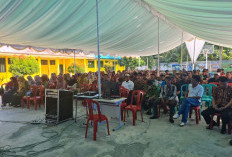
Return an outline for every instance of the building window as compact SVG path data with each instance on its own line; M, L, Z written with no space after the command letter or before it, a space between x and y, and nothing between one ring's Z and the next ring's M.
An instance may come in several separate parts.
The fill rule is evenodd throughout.
M94 68L94 61L88 61L88 68Z
M48 65L48 61L46 60L41 60L41 65Z
M0 72L6 72L6 63L5 58L0 58Z
M12 64L11 58L8 58L8 64Z
M55 65L55 60L50 60L50 65Z
M100 61L100 67L103 68L104 64L103 65L103 61ZM97 62L98 64L98 61Z

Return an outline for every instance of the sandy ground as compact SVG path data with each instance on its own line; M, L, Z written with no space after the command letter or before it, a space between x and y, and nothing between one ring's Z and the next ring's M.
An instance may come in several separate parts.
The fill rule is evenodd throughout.
M195 119L190 119L185 127L181 128L177 125L180 123L180 119L176 120L174 124L169 124L167 115L162 114L160 118L155 120L150 120L148 116L144 114L144 122L141 122L141 118L139 114L136 122L136 126L132 126L132 119L131 114L127 120L125 126L117 131L111 131L117 124L114 120L110 120L110 136L107 135L106 124L103 124L98 127L97 141L93 141L93 128L89 126L88 137L84 139L85 131L86 126L82 123L86 123L85 110L82 106L78 106L78 118L76 123L72 120L62 123L56 126L48 126L44 124L30 124L31 120L44 120L44 109L42 108L36 111L19 108L4 107L0 112L0 157L15 156L27 156L50 157L134 157L204 157L232 157L232 146L229 145L229 141L232 137L231 135L220 135L220 128L215 127L213 131L204 129L206 125L203 119L201 120L199 125L195 125Z

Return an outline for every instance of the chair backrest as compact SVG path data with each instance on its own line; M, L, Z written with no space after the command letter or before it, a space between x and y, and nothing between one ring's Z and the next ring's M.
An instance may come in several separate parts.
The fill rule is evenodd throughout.
M37 96L38 90L38 89L37 85L31 85L30 88L32 92L32 96L34 97Z
M91 120L93 120L93 116L94 114L93 113L94 105L96 105L97 109L98 118L101 123L102 119L101 121L101 115L100 106L98 102L96 101L94 101L90 99L86 99L86 101L87 105L86 103L88 110L88 118Z
M97 84L91 84L90 86L90 90L93 91L97 91Z
M80 84L80 88L81 92L89 91L90 88L89 84Z
M209 84L219 85L219 82L210 82Z
M136 106L140 106L143 100L144 92L140 90L136 90L132 92L131 99L131 104L133 104L134 97L136 96Z
M215 91L212 89L218 86L214 84L206 84L201 86L205 89L204 90L203 97L210 96L212 96L213 91Z
M40 85L39 88L39 96L45 96L45 89L43 85Z
M189 84L183 84L181 87L181 97L187 96Z

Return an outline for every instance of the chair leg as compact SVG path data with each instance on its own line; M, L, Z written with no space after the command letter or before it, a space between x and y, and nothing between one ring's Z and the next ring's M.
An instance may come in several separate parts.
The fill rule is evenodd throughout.
M109 125L108 120L107 118L106 121L107 125L108 135L110 135L109 129Z
M37 110L37 100L34 99L34 109Z
M136 112L134 111L132 111L133 115L133 124L135 127L135 120Z
M128 110L127 111L127 117L129 117Z
M96 141L97 128L98 126L97 127L98 123L97 121L94 121L94 127L93 136L93 140Z
M199 110L196 109L195 112L196 120L196 124L199 124Z
M145 122L143 120L142 111L141 109L140 113L141 113L142 122Z
M213 119L214 115L211 115L210 128L211 131L213 128Z
M89 123L89 118L87 121L85 136L86 139L87 137L87 135Z
M217 126L220 126L220 115L218 115L217 118Z
M161 106L159 104L158 106L158 115L160 118L160 110Z
M27 109L30 109L30 104L31 102L28 98L27 100Z
M193 109L190 109L189 114L189 118L191 118L192 110Z
M123 121L125 122L126 113L126 109L124 112L124 118L123 116L124 120ZM127 110L127 112L128 112L128 111Z
M123 108L121 108L121 121L123 121Z

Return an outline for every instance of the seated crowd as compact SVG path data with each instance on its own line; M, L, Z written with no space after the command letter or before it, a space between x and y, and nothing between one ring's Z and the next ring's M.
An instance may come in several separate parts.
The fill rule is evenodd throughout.
M101 77L102 91L103 93L108 90L109 85L113 84L115 88L124 87L130 91L127 101L128 105L131 101L131 94L133 90L142 90L145 94L141 105L148 115L152 115L149 119L155 119L159 118L159 108L163 108L164 115L169 112L169 119L170 123L174 123L174 119L178 118L183 114L180 126L184 126L187 122L188 115L191 107L196 107L202 105L201 99L204 92L203 84L215 83L219 85L214 89L212 101L212 105L201 113L207 124L210 125L211 115L217 113L221 113L222 123L222 128L221 133L226 133L226 124L227 124L232 122L232 87L227 84L232 82L231 72L224 73L222 68L215 73L212 79L207 69L204 69L202 73L200 70L187 71L183 70L177 71L173 70L171 73L167 70L158 77L156 71L127 71L109 72L107 73L101 72ZM83 85L88 85L88 90L97 90L98 78L98 73L88 72L90 73L76 73L75 75L65 74L56 75L55 73L51 74L50 80L46 74L41 76L36 75L34 79L30 76L27 77L27 81L24 77L11 77L10 82L6 83L4 87L1 91L2 97L3 105L19 106L23 96L27 96L31 94L30 87L32 85L42 86L49 89L66 89L80 92ZM184 88L182 90L189 94L184 95L183 101L181 98L181 86L188 84L188 91ZM179 111L175 113L176 106L180 106ZM215 121L212 125L216 125ZM209 130L210 126L207 127Z

